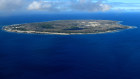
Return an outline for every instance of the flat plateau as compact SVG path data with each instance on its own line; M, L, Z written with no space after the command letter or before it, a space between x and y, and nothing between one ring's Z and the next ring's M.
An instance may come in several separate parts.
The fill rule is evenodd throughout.
M16 24L2 27L4 28L2 29L8 32L26 33L30 33L47 34L56 34L63 35L80 34L94 34L103 33L114 32L125 29L130 29L135 27L129 26L128 26L120 24L120 21L104 20L59 20L55 21L43 22L34 23L20 24Z

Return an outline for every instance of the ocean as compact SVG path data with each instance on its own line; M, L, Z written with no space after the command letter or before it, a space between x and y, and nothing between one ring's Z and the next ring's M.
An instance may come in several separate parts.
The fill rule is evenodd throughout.
M122 21L121 24L126 25L139 27L134 29L124 30L118 32L99 34L77 35L57 35L29 34L15 33L11 33L0 30L0 79L140 79L140 21L140 14L135 12L129 12L127 13L99 13L67 14L35 14L8 16L0 17L0 27L7 25L16 24L28 23L35 22L40 22L58 20L62 20L85 19L108 20Z

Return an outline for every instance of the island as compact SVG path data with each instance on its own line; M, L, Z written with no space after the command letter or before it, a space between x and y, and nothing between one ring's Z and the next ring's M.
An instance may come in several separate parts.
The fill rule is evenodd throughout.
M34 23L18 24L16 24L2 27L4 28L2 29L9 32L26 33L31 33L48 34L56 34L63 35L80 34L94 34L103 33L114 32L125 29L130 29L135 27L129 26L128 26L120 24L120 21L104 20L55 20L57 21L42 22Z

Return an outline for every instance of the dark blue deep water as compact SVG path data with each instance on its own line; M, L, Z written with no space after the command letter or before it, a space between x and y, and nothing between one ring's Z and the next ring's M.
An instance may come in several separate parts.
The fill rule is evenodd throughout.
M137 26L139 28L135 29L125 30L119 32L113 33L100 34L82 35L48 35L30 34L26 34L10 33L0 30L0 79L140 79L140 22L140 13L95 13L91 14L48 14L36 15L38 14L32 15L20 15L14 16L0 17L0 25L1 27L5 25L25 23L35 22L50 21L54 20L77 19L89 19L108 20L112 20L123 21L122 24L127 25L133 26Z

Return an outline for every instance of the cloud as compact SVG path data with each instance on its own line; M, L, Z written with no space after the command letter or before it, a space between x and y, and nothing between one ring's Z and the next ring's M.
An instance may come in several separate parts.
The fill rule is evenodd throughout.
M23 5L23 1L21 0L0 0L0 11L11 11L19 9L21 9L23 7L22 3Z
M71 8L74 10L83 11L93 12L102 11L106 11L110 9L111 7L109 5L105 4L100 1L94 2L82 0L80 0L80 2L79 3L75 3L71 4Z
M45 11L50 12L56 12L54 13L59 12L97 12L106 11L111 10L109 11L116 10L136 10L140 11L140 3L133 3L117 2L112 2L105 0L0 0L0 14L2 13L6 14L4 13L9 13L13 12L14 13L19 12L23 13L24 12L43 12L41 11L47 12Z
M117 2L111 2L113 3L109 3L112 7L113 10L132 10L130 11L135 10L136 10L140 11L140 3L131 3Z
M109 10L111 7L107 4L104 3L103 0L0 0L0 12L6 13L7 11L7 13L14 12L24 12L22 11L28 12L33 10L36 11L40 11L55 12L69 12L67 11L71 12L69 11L82 12L90 12L105 11Z
M51 7L51 4L47 4L46 6L45 2L42 2L38 1L40 2L34 1L28 6L29 11L30 10L37 10L46 9Z
M27 8L29 10L43 10L51 12L66 11L77 11L90 12L105 11L109 10L111 7L107 4L103 3L102 0L99 0L95 2L95 0L94 1L92 0L80 0L76 1L74 0L64 1L61 0L57 1L33 1L32 4L31 2Z

